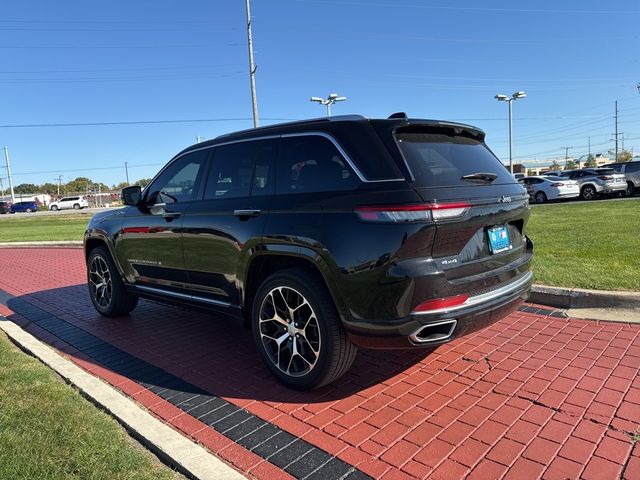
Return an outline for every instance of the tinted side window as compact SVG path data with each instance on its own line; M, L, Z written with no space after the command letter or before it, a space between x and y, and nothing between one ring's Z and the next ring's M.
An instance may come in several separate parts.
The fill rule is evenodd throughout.
M278 163L277 172L277 193L296 193L347 190L357 187L359 181L347 162L335 146L329 139L315 135L300 136L283 138L281 142L281 152Z
M205 199L248 197L250 195L263 195L273 193L273 178L274 162L277 152L278 142L274 140L265 140L263 141L249 141L216 147L208 177L205 192Z
M638 172L640 171L640 163L635 163L631 164L627 164L625 169L625 173L629 173Z
M209 150L201 150L184 155L175 161L167 168L162 173L148 188L147 202L155 203L170 203L191 201L196 199L205 163L209 154Z

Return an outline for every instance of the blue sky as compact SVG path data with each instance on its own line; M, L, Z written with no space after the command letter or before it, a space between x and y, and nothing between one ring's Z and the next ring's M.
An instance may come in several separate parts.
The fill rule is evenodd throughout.
M508 159L507 105L494 100L494 94L526 90L528 98L514 102L514 157L538 158L563 157L565 145L574 147L569 153L586 154L589 135L594 153L612 149L613 100L619 100L620 132L624 132L625 147L640 152L640 67L638 30L640 6L636 1L504 1L338 0L252 0L252 7L260 123L323 116L325 108L309 102L309 96L325 96L333 91L349 99L335 107L334 114L354 113L383 118L396 111L406 111L410 116L465 121L486 130L487 142L502 160ZM0 27L0 144L9 146L15 183L43 183L63 174L64 181L83 175L110 185L125 180L124 162L128 162L130 180L152 176L175 152L195 142L196 134L206 138L251 126L244 1L39 1L26 0L4 3ZM224 119L206 122L53 127L19 127L15 125L182 120Z

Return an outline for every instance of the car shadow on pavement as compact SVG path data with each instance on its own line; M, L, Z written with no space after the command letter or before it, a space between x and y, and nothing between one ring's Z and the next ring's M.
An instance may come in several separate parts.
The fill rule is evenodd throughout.
M73 285L9 298L3 301L15 314L8 317L38 338L67 354L75 355L78 349L88 360L156 391L164 389L195 393L204 391L217 397L288 403L314 403L338 400L364 391L390 379L418 364L430 354L430 350L360 350L350 371L332 384L310 392L298 392L282 386L272 375L259 357L254 345L250 329L231 317L142 300L130 316L106 318L99 315L91 303L86 285ZM51 334L63 341L52 341Z

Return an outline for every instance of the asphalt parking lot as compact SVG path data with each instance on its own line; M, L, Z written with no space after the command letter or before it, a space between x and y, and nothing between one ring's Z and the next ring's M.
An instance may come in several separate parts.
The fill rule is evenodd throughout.
M159 417L249 475L259 478L481 478L585 478L640 478L640 448L636 443L640 426L640 325L570 319L546 307L528 306L486 329L456 340L431 353L411 351L360 351L353 369L336 383L313 392L295 392L278 385L257 357L248 331L243 327L212 315L143 301L130 318L104 319L93 310L86 288L83 254L80 249L1 249L0 258L0 313L71 357L82 367L118 387Z

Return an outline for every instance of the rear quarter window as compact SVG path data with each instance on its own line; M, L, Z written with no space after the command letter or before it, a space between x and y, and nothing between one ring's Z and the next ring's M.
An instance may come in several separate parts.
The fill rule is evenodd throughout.
M415 179L415 183L422 187L429 187L471 185L461 178L465 175L477 173L493 173L498 175L492 184L505 183L516 183L515 177L511 176L505 167L482 142L463 136L455 136L433 133L396 133L396 141Z

